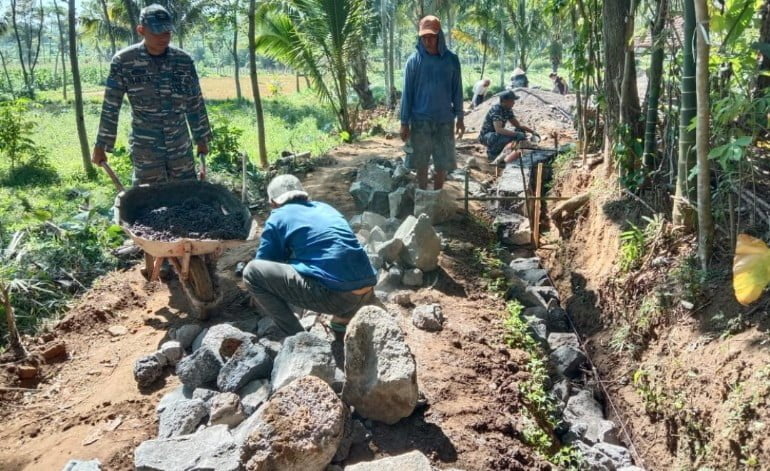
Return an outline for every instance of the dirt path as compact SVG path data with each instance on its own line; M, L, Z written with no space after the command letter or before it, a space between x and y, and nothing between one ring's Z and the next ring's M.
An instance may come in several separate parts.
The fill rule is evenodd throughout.
M132 372L134 359L157 349L174 326L190 322L189 308L178 282L146 284L137 267L107 275L74 306L56 330L35 341L42 344L63 341L67 347L67 360L41 367L40 383L18 383L7 364L3 373L6 386L37 388L34 392L0 391L0 417L5 425L0 433L0 469L59 470L70 459L100 459L106 469L133 469L133 450L139 443L156 435L157 425L155 407L161 397L180 383L170 374L150 391L138 391ZM453 467L468 470L507 469L551 469L518 439L523 431L516 412L523 407L515 384L524 378L525 353L507 348L502 342L501 314L505 304L487 293L472 249L489 245L488 230L466 221L441 228L450 246L442 255L440 269L431 286L412 293L413 301L440 302L447 321L443 331L436 334L419 331L410 324L410 309L388 304L388 308L401 312L400 319L418 366L418 382L428 404L394 426L373 424L373 440L366 446L353 447L348 463L419 448L440 468ZM396 158L402 154L400 140L377 138L334 150L335 165L319 168L305 177L307 191L316 199L331 202L349 217L356 211L348 191L358 164L374 157ZM231 274L236 263L253 257L254 244L227 252L218 263L224 295L221 309L206 324L247 319L253 315L239 280ZM461 166L467 157L480 154L473 134L458 144L466 150L459 157ZM106 329L120 325L128 332L114 337ZM473 173L479 181L489 177L489 167ZM460 182L449 182L449 191L461 195Z

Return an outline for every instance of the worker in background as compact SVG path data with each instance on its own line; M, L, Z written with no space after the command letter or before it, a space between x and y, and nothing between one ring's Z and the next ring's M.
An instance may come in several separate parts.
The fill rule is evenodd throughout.
M557 75L557 74L553 72L549 74L549 77L552 81L554 85L552 91L554 93L558 93L564 96L567 92L567 87L566 83L563 78Z
M474 84L473 91L473 96L471 102L471 107L473 111L485 100L486 94L490 86L491 82L489 79L481 79Z
M519 67L517 67L513 72L511 78L511 83L510 88L524 88L528 87L529 82L527 77L526 72Z

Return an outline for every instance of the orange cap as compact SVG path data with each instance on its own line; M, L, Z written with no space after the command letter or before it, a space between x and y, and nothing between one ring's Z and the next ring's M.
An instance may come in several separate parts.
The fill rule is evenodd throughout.
M436 16L428 15L421 19L419 25L419 31L418 35L421 36L431 34L439 34L441 29L441 25L440 21Z

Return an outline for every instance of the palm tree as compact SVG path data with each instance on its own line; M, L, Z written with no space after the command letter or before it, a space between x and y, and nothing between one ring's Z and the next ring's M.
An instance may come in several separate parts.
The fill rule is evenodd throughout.
M274 3L261 11L259 20L262 25L262 32L256 40L256 50L308 75L314 89L322 99L331 105L342 131L351 136L353 128L348 107L348 64L352 62L357 52L355 48L360 46L369 14L365 0L286 0L279 3Z
M97 49L106 34L110 39L110 57L113 57L118 48L117 41L127 44L134 40L129 19L125 12L123 3L109 3L104 0L100 0L82 4L82 9L79 18L82 33L96 43Z
M256 18L256 0L249 0L248 21L249 60L250 74L250 78L256 114L258 133L258 143L260 164L263 169L267 168L268 164L263 110L258 83L258 79L256 63ZM245 197L246 192L244 187L243 193Z

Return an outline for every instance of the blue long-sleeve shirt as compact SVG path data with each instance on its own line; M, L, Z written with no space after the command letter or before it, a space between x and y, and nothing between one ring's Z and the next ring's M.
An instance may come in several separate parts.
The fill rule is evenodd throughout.
M309 201L294 201L286 204L272 211L265 224L256 258L289 264L299 273L316 279L329 289L335 291L350 291L376 284L376 274L366 253L359 243L346 220L337 210L325 203Z
M431 121L439 123L453 122L455 118L463 119L463 97L461 71L459 60L456 55L447 49L444 37L443 31L439 31L438 55L432 55L427 52L418 37L417 51L410 56L406 63L400 115L401 124L406 125L413 121Z

